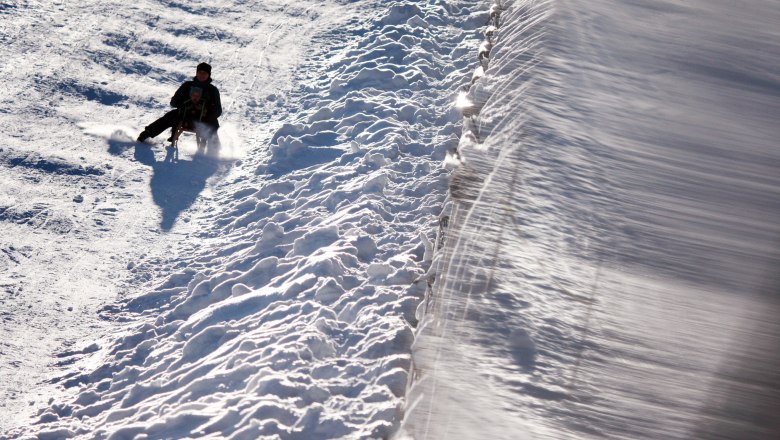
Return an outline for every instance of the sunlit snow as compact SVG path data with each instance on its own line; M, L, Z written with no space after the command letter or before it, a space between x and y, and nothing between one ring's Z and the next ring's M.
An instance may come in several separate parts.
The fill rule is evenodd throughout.
M378 0L39 1L19 0L0 4L3 91L0 106L0 438L169 439L175 438L288 439L768 439L778 435L780 333L777 292L780 180L778 73L780 11L772 1L528 0L503 1ZM221 149L198 155L192 136L183 138L178 162L165 147L166 133L144 144L133 141L143 127L166 111L171 94L205 60L222 95Z

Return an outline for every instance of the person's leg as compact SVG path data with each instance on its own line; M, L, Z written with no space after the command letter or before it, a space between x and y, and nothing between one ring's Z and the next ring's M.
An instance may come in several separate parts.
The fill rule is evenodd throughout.
M219 125L216 120L209 120L196 125L199 134L202 138L207 140L208 147L210 151L217 151L220 147L220 143L217 131L218 131Z
M175 109L168 112L161 117L150 124L142 131L138 138L138 142L142 142L146 139L155 137L168 128L173 128L179 121L179 111Z

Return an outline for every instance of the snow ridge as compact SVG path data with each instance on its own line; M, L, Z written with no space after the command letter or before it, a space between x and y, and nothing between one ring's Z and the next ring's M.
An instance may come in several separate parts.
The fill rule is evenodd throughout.
M202 231L200 245L180 252L186 256L170 263L175 272L147 293L133 297L108 315L138 321L95 354L104 357L101 367L62 378L64 386L81 388L71 403L54 402L40 414L38 423L13 435L35 434L42 438L89 438L182 437L247 439L270 438L388 438L398 429L410 361L415 311L424 291L432 238L448 185L448 172L439 165L457 143L461 119L451 108L452 95L470 67L461 55L480 20L458 2L405 1L374 8L369 22L355 21L337 33L345 47L333 47L316 55L319 71L300 71L300 111L295 121L284 124L273 137L268 157L256 147L193 216Z
M408 393L408 408L403 425L403 437L416 439L469 438L518 439L528 436L527 424L509 407L516 401L502 399L501 380L492 380L491 376L501 377L506 372L494 370L494 361L484 354L486 347L495 347L503 356L510 352L520 364L533 365L534 342L513 315L525 307L512 301L491 307L498 274L504 265L501 261L505 233L516 229L509 218L513 212L506 202L520 191L515 162L511 158L521 153L523 145L519 143L486 142L496 125L509 123L498 132L523 132L534 106L526 93L534 87L534 67L539 63L542 21L546 14L546 5L540 2L510 2L494 1L483 14L482 32L484 39L471 56L475 63L470 83L459 92L455 105L463 116L464 126L457 150L448 155L447 165L454 170L450 189L450 198L441 220L442 228L436 242L435 262L430 272L432 287L427 293L420 312L421 323L413 349L414 374ZM507 112L481 115L482 109L498 101L511 102ZM501 190L486 191L492 181L499 181ZM491 61L494 50L499 63L493 68ZM515 48L511 53L502 52L505 44ZM513 78L511 91L507 86L507 78ZM512 26L502 27L505 21Z

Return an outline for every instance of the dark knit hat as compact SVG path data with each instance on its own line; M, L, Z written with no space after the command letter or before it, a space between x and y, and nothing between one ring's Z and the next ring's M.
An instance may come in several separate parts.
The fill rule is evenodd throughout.
M211 72L211 65L210 65L207 63L204 62L197 65L196 71L206 71L210 76Z

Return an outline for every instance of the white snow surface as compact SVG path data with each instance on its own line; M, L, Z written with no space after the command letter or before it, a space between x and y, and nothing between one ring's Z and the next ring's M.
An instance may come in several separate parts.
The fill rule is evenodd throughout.
M780 153L777 147L780 42L776 1L674 0L354 1L96 1L41 2L19 0L0 4L4 90L0 97L0 438L85 439L211 438L618 439L776 439L780 406L779 243ZM211 62L224 105L221 151L197 157L192 139L184 140L181 161L170 164L160 141L137 145L131 139L164 110L175 87L203 60Z
M4 438L236 438L388 438L398 429L407 381L416 308L423 297L439 215L447 191L448 171L441 166L447 151L456 147L463 121L452 105L457 89L468 77L485 12L471 14L472 2L323 0L292 3L283 1L97 1L39 2L22 0L1 4L3 76L0 195L2 315L0 344L0 436ZM131 141L144 126L167 110L168 98L201 60L213 64L212 78L223 94L222 150L197 157L192 139L182 141L180 161L170 163L161 143L167 133L144 145Z
M427 297L413 350L414 375L403 431L414 439L708 439L735 440L780 438L780 222L780 129L776 121L780 111L780 10L776 1L517 0L492 2L501 17L494 25L488 65L474 64L474 85L458 99L467 121L454 166L450 199L430 276L436 281Z

